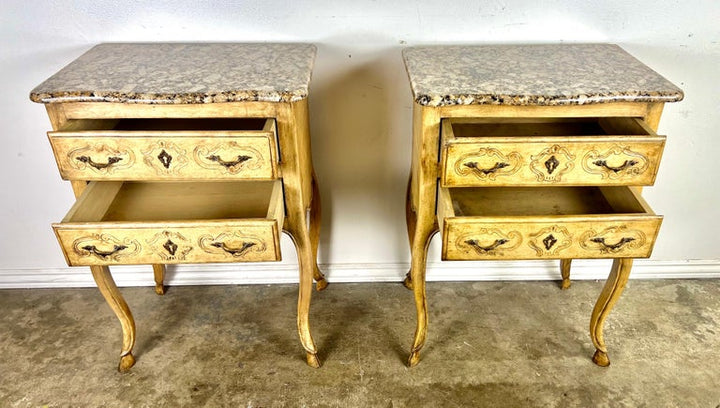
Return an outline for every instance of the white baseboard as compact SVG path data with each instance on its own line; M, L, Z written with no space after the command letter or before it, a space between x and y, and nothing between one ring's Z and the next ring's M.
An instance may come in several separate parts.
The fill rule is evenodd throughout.
M239 264L185 265L169 266L165 282L170 286L193 285L219 285L297 283L297 265L268 263L264 264ZM516 280L559 280L558 261L515 261L487 262L437 262L428 264L427 281L493 281ZM91 287L96 286L87 267L73 267L55 268L0 269L0 289L15 288L42 288ZM672 261L638 260L634 263L631 279L710 278L720 278L720 260L686 260ZM330 283L359 282L400 282L410 266L406 263L392 264L329 264L320 266ZM113 275L118 286L153 286L152 268L145 265L113 267ZM575 280L594 280L606 278L610 267L610 260L578 260L573 262L571 276Z

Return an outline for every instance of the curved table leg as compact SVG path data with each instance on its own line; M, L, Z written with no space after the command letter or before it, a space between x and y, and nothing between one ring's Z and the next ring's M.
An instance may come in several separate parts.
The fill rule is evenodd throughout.
M101 293L119 320L121 324L123 336L120 362L117 370L121 372L126 372L136 363L132 352L135 342L135 325L133 317L127 304L118 289L111 275L108 267L104 266L91 266L90 268L94 279Z
M415 230L417 222L416 215L412 207L411 191L412 175L410 175L407 186L406 197L406 209L405 207L407 228L410 246L412 247ZM412 267L407 273L403 283L406 288L413 291L412 278Z
M312 251L313 263L314 261L313 277L316 282L316 291L322 291L329 285L324 275L320 270L317 263L317 257L319 241L319 237L321 222L321 202L318 183L316 175L313 169L312 178L312 194L310 212L310 239Z
M627 282L632 267L633 259L622 258L620 259L614 259L611 271L603 289L594 307L591 318L590 325L590 335L596 351L592 359L597 365L605 367L609 365L610 361L607 354L607 350L603 336L603 327L606 318L619 298Z
M309 328L309 312L312 290L314 261L313 258L309 232L306 226L304 214L295 211L294 215L288 217L288 231L295 245L298 254L299 272L300 278L298 300L298 314L297 319L298 331L301 342L306 352L306 357L308 365L315 368L319 368L321 363L317 355L317 350Z
M161 264L153 264L152 266L153 268L155 284L155 290L156 294L160 295L164 295L165 293L164 279L165 273L165 265Z
M562 278L561 289L565 290L571 286L570 275L571 265L572 259L561 259L560 262L561 274Z
M436 231L433 220L424 220L420 219L418 223L418 228L415 232L411 250L412 255L411 272L412 287L417 311L417 324L412 347L408 361L408 366L412 367L418 364L420 357L419 353L424 345L426 338L428 317L426 293L426 282L425 278L427 251L430 239Z

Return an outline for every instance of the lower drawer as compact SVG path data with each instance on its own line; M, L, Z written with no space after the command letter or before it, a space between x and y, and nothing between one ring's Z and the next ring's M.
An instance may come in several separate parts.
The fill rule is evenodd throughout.
M438 218L442 234L442 260L600 258L641 258L650 256L663 217L656 215L634 189L627 187L582 187L514 188L487 187L483 188L439 188Z
M69 265L162 264L187 263L276 261L281 259L279 237L284 217L284 205L281 180L271 181L202 182L91 182L64 219L53 227Z

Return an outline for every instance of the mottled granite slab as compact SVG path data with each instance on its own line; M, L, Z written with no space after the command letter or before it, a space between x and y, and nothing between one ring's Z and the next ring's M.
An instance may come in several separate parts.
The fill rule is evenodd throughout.
M312 44L234 43L105 43L94 47L34 89L29 96L32 101L45 103L68 102L112 102L162 104L186 104L247 101L289 102L307 98L316 49Z
M683 100L682 90L614 44L556 44L552 45L500 45L411 47L404 50L403 55L415 101L426 106L468 105L475 104L510 105L573 105L622 101L651 102L671 102Z

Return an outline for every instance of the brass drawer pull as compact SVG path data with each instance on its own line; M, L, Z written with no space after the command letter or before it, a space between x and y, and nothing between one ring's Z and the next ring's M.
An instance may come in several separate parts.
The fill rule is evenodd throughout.
M486 169L482 169L478 167L478 162L467 162L463 165L477 172L479 172L485 175L491 174L499 170L510 166L510 164L503 162L496 162L494 166L490 168Z
M246 155L238 155L236 160L230 161L225 161L221 159L219 155L211 155L206 157L209 160L216 162L221 165L227 168L230 168L251 159L251 157Z
M120 162L123 158L115 156L108 157L107 162L105 163L98 163L93 161L91 157L83 155L76 157L76 160L87 164L98 170L101 170L109 167L116 163Z
M481 246L477 240L470 239L472 240L467 240L464 242L473 247L480 252L484 253L489 252L508 242L508 239L496 239L491 245L487 246Z
M621 165L616 167L610 166L607 164L606 160L598 160L592 163L599 167L603 167L616 173L631 167L639 163L635 160L627 160Z
M221 249L235 257L240 257L252 247L256 245L255 243L251 242L244 242L240 248L231 248L227 246L225 242L214 242L210 244L210 245Z
M619 249L624 245L635 240L635 238L629 237L624 237L620 239L617 243L613 244L608 244L605 242L605 238L600 237L596 237L591 239L592 242L598 243L602 245L606 248L613 251Z
M113 250L109 251L104 251L98 250L95 245L86 245L81 248L103 259L107 258L107 257L111 256L120 251L129 248L125 245L114 245Z

